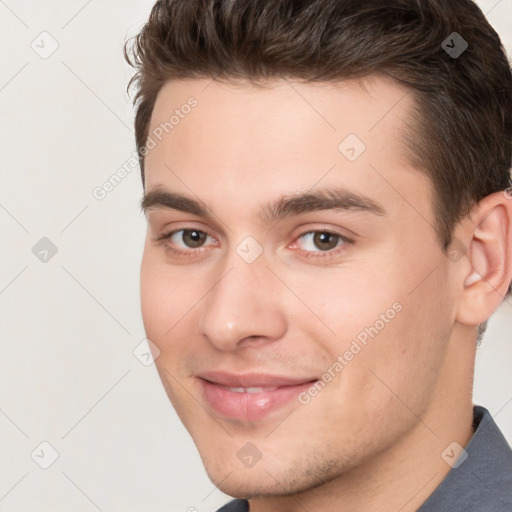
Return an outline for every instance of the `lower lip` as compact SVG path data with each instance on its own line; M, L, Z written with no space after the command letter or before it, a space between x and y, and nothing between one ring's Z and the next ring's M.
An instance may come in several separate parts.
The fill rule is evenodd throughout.
M284 386L272 391L264 391L260 393L233 392L225 388L200 378L204 396L209 405L218 413L229 418L250 421L256 421L263 418L272 412L280 409L293 400L298 404L297 399L298 395L312 386L314 382L309 382L302 384L290 386Z

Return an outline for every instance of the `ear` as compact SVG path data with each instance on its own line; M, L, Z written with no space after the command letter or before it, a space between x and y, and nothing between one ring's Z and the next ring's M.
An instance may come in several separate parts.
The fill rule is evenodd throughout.
M476 326L486 321L495 311L507 294L512 277L512 196L509 191L504 191L487 196L471 211L469 223L468 242L466 255L468 259L469 265L465 267L465 273L462 277L462 289L458 309L457 319L460 323L472 326Z

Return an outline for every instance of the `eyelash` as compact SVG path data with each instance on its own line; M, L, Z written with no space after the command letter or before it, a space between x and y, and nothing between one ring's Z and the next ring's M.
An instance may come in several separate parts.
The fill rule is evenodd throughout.
M309 230L299 235L296 240L299 240L307 235L321 233L337 237L341 243L334 248L326 251L312 251L298 250L302 253L303 257L309 258L322 259L326 260L337 255L348 245L353 243L353 240L339 233L320 229L318 230ZM204 253L209 251L201 247L197 249L190 249L185 251L174 248L170 243L166 243L166 250L173 255L180 257L197 257L198 253ZM167 233L155 238L155 240L159 242L167 240L177 233L195 231L202 233L215 240L215 238L205 231L193 228L184 228Z

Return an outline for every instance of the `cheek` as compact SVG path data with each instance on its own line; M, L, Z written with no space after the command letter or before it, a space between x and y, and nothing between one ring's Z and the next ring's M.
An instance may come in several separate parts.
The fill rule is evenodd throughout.
M382 410L386 409L393 410L395 415L407 417L411 410L419 416L427 409L434 398L444 365L451 329L449 295L443 287L441 272L437 272L421 292L403 293L399 298L402 309L376 336L370 339L366 348L362 351L357 367L348 368L347 376L352 376L351 381L362 388Z
M158 346L160 346L160 339L163 333L163 322L166 316L166 310L168 302L166 290L165 280L158 279L158 274L155 269L155 266L148 262L148 257L145 252L141 266L140 279L141 309L143 321L147 337L153 341Z
M348 393L342 400L348 399L357 388L356 397L366 392L369 399L380 397L385 401L394 401L392 390L412 396L411 401L421 400L430 392L431 382L436 380L438 371L441 366L450 332L450 306L445 274L441 265L436 266L436 254L399 253L395 247L386 254L381 254L376 265L361 265L357 262L345 268L331 269L329 275L322 271L307 279L289 276L288 282L307 307L297 302L293 319L298 329L316 343L316 356L322 355L323 370L346 376L337 380ZM341 367L332 368L340 355L343 359Z
M142 262L140 276L141 309L143 321L147 337L151 340L162 350L164 344L181 325L187 319L187 315L198 301L200 294L197 286L191 286L190 277L185 278L179 269L174 269L159 262L150 254L145 253Z
M323 344L337 355L348 348L352 340L358 337L363 343L368 336L367 330L376 326L379 332L387 329L388 324L398 315L393 305L398 301L400 294L396 281L383 276L379 269L374 266L355 261L343 267L310 271L309 275L295 269L284 277L299 300L295 300L290 306L294 322L310 334L311 338ZM380 318L384 314L384 321Z

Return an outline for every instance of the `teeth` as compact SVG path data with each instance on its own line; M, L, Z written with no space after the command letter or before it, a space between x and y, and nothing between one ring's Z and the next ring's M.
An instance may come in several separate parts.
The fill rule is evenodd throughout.
M267 391L273 391L279 388L275 387L271 388L255 387L250 387L246 388L242 387L228 387L227 389L232 392L241 393L259 393Z
M269 388L255 387L248 387L250 388L245 388L247 393L258 393L269 390Z

